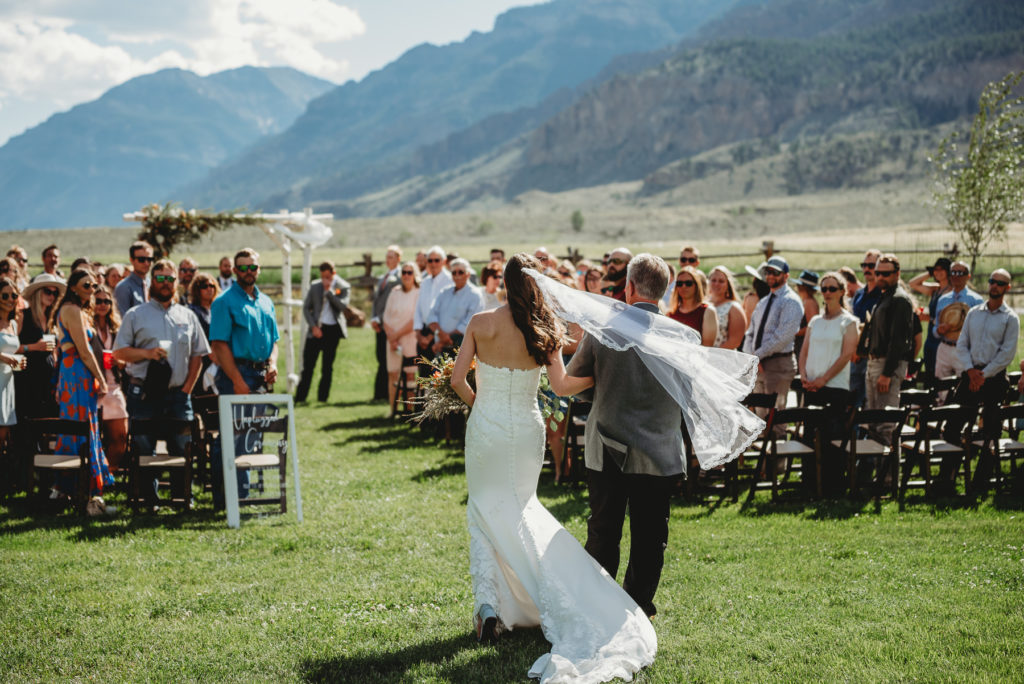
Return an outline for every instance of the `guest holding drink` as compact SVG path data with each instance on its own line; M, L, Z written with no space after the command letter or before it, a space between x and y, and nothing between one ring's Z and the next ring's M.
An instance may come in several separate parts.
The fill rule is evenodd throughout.
M0 277L0 452L7 449L12 426L17 423L15 408L15 392L13 372L25 369L25 357L17 353L20 346L16 321L18 294L14 281L7 277ZM5 473L4 481L9 484L14 482L13 473Z
M94 302L93 322L102 351L102 364L108 388L108 392L99 399L99 407L102 411L102 428L104 448L112 472L118 472L123 466L123 459L127 446L128 416L125 397L120 384L121 364L113 358L113 350L116 337L121 322L114 305L113 290L102 284L96 291Z

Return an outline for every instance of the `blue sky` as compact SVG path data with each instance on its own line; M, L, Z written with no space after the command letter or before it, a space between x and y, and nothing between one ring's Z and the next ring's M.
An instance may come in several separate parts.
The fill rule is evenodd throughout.
M159 3L131 0L0 0L0 144L57 112L96 98L112 86L136 76L168 67L186 68L202 75L243 65L290 66L337 83L358 79L392 61L412 46L425 42L444 44L465 39L473 30L489 31L497 15L513 6L537 4L537 0L165 0Z

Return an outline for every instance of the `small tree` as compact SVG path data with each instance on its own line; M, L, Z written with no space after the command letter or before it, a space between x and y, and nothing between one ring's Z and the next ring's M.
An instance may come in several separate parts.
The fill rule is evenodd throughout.
M941 141L932 161L936 183L933 193L935 204L943 213L971 258L972 273L976 267L978 258L992 241L1006 235L1006 225L1024 212L1024 96L1013 93L1024 77L1024 71L1009 74L1000 81L989 83L980 97L978 113L974 116L965 155L956 142L963 136L955 132Z
M578 209L572 213L571 218L571 222L572 230L577 233L581 232L583 228L584 224L584 218L582 212Z

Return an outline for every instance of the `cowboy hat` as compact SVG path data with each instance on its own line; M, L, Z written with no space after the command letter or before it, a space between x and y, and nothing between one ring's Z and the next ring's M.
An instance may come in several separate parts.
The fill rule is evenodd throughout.
M66 282L62 279L47 273L42 273L34 278L21 294L22 299L28 299L36 291L45 287L54 287L58 289L58 297L62 297L66 289Z

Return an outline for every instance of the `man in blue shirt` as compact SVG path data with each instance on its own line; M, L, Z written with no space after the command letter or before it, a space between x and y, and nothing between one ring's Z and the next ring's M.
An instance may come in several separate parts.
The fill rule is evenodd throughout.
M213 302L211 309L210 340L218 367L216 385L220 395L247 394L272 388L277 378L278 330L274 307L270 298L255 286L260 269L258 252L250 248L244 248L234 256L235 283ZM221 472L221 450L218 440L211 450L211 466L213 470L215 506L223 507L223 484L219 478ZM248 472L238 471L239 498L246 498L248 491ZM236 438L236 455L244 453Z
M461 345L466 328L473 315L482 309L483 303L479 288L468 283L470 271L469 263L465 259L457 258L450 263L453 283L440 292L431 309L427 322L435 336L433 352L450 351Z
M861 331L865 329L868 317L873 311L882 296L882 290L877 283L875 273L875 267L881 255L880 250L870 249L865 254L861 266L865 281L865 285L856 292L852 299L852 312L859 318ZM851 362L850 373L850 387L853 404L858 407L863 406L866 400L867 350L860 344Z
M949 273L953 289L940 297L936 305L936 322L932 333L940 343L936 352L935 377L940 378L958 375L967 370L961 364L956 352L957 344L963 322L969 309L983 303L982 297L968 286L971 274L969 265L965 261L958 260L951 265Z
M130 309L144 303L148 300L147 291L147 279L153 260L154 251L151 245L143 241L137 241L130 246L129 250L132 272L115 286L114 295L120 317L124 317Z

